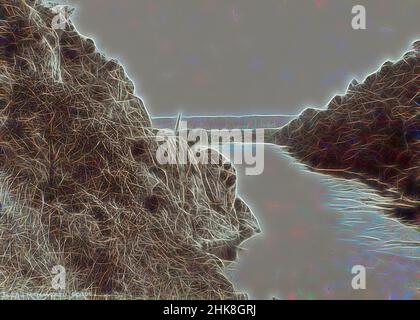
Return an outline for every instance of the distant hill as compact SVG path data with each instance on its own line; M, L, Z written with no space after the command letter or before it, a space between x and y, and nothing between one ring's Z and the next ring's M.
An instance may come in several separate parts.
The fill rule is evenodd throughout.
M420 220L420 98L419 90L420 82L420 58L419 54L420 40L413 44L412 49L396 62L386 61L377 72L370 75L361 84L354 80L349 86L345 95L334 97L325 110L307 109L296 119L277 131L272 138L272 142L287 146L291 154L314 170L346 178L356 178L384 192L394 195L399 204L393 211L394 216L418 224Z
M188 127L192 129L196 128L200 128L208 130L213 129L245 129L268 128L278 128L284 126L293 119L293 116L283 115L250 115L248 116L213 116L209 117L203 116L186 116L182 117L182 121L187 121ZM176 116L174 117L158 117L152 118L153 126L159 128L174 128L177 118Z

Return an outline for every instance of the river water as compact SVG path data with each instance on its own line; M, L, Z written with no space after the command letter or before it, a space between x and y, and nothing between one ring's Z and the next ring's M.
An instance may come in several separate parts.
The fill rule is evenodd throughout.
M259 220L263 232L242 244L243 249L240 253L238 261L228 267L227 273L237 289L248 294L250 299L420 299L416 288L420 288L420 233L383 214L378 205L387 201L375 193L363 184L310 172L292 158L280 147L272 145L265 145L264 173L257 176L245 175L244 165L237 165L238 173L238 192L251 208ZM352 273L352 268L357 265L363 266L366 271L366 289L355 290L352 286L352 279L357 275ZM227 156L229 147L225 147L224 152Z

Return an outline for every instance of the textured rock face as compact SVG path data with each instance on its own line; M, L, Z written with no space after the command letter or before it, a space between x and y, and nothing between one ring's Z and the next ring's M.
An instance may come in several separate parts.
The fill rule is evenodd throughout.
M420 209L419 205L420 185L420 97L418 89L420 85L420 41L413 44L413 49L405 54L402 59L394 63L386 61L376 73L371 75L362 83L352 82L344 96L337 96L331 101L326 110L306 109L301 116L274 134L274 140L277 144L286 145L294 156L314 169L344 177L357 178L382 190L390 193L403 202L403 207L394 210L394 215L411 222L420 223Z
M67 272L67 292L87 291L93 295L131 296L138 298L199 298L214 299L239 297L223 273L223 260L235 259L236 246L259 230L258 223L244 202L236 196L235 169L228 163L213 165L160 165L155 158L158 144L147 112L141 100L134 95L134 87L119 63L106 58L97 51L93 40L81 37L70 23L65 30L53 30L50 23L55 14L36 0L0 0L0 291L37 294L51 292L52 266L63 265Z

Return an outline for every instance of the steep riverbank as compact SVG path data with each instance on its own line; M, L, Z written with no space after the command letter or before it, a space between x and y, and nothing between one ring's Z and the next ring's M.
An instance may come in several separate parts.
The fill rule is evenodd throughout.
M375 190L359 182L334 177L309 171L279 146L271 145L265 147L265 170L261 176L245 176L244 166L238 166L238 191L246 200L256 214L261 225L262 233L245 243L243 249L239 254L239 260L229 268L229 274L238 289L248 292L251 298L260 299L270 299L274 297L281 299L419 299L417 277L420 255L420 233L414 228L403 224L385 214L383 207L389 200L377 194ZM351 281L354 276L351 272L353 265L363 265L366 269L366 290L354 290L351 285Z
M280 129L271 136L269 141L279 145L287 146L287 150L300 161L314 170L340 177L357 179L393 197L396 203L391 213L406 223L420 224L420 111L420 94L418 89L420 78L420 40L413 44L412 49L396 62L385 62L377 72L368 76L361 84L354 80L350 85L345 95L334 97L325 110L307 108L299 117Z
M244 298L234 288L223 272L224 261L235 259L236 246L259 231L258 221L236 193L236 171L230 163L223 163L198 165L190 163L162 164L157 157L159 145L147 111L141 99L134 94L134 85L119 62L108 58L98 51L93 40L80 35L72 23L65 24L61 30L52 27L56 12L35 0L0 0L0 298L22 296L48 299L58 292L51 284L56 270L65 270L66 280L63 290L64 299L75 292L96 298L176 299L223 299Z

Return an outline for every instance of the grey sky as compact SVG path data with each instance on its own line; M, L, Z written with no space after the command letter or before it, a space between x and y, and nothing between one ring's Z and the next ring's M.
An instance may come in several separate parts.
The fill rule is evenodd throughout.
M387 58L397 59L415 38L420 38L419 1L415 0L292 0L128 0L62 0L78 7L74 20L82 33L95 39L100 48L111 57L119 58L136 84L138 94L144 98L149 112L153 115L171 115L180 111L192 115L247 114L295 114L308 106L323 107L335 92L343 92L353 77L362 78L375 69ZM354 31L351 27L351 7L356 4L364 4L367 10L367 30Z

